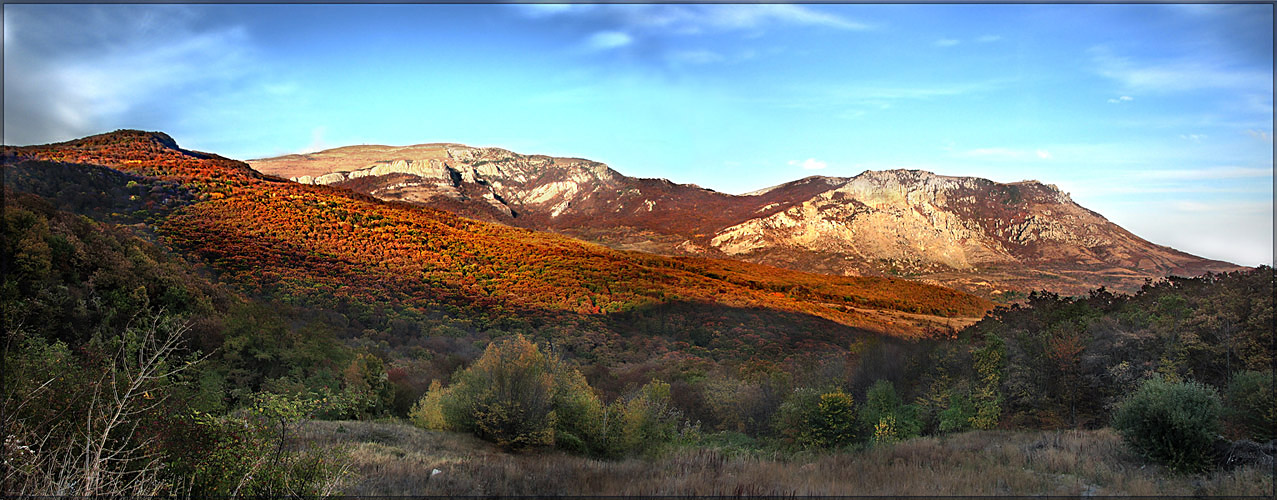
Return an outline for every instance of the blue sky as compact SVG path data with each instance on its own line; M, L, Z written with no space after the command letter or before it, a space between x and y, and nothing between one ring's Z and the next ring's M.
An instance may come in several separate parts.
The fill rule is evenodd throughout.
M122 128L166 131L185 147L246 159L347 145L450 142L601 160L626 175L664 178L733 193L746 192L810 175L853 176L867 169L915 168L1006 182L1033 179L1058 185L1080 203L1147 239L1203 256L1249 265L1273 262L1273 7L1269 5L485 5L4 5L4 143L46 143Z

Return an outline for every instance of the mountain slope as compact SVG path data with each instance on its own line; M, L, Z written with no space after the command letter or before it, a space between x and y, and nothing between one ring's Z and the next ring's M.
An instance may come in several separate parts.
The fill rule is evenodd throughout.
M251 161L254 169L307 184L324 184L348 188L384 199L407 201L525 228L554 231L615 247L671 254L691 254L738 259L807 271L843 275L901 275L982 293L1044 288L1065 293L1079 293L1101 286L1129 290L1139 287L1146 278L1238 269L1232 264L1208 260L1145 241L1076 203L1055 187L1032 181L1004 184L977 178L942 176L919 170L868 171L853 178L811 177L739 196L661 180L622 176L601 163L581 159L519 154L497 148L475 148L454 144L429 144L409 147L358 146Z
M933 335L984 314L992 304L977 297L939 287L886 278L822 276L750 264L699 258L672 258L610 249L560 236L465 219L449 213L408 204L387 202L343 189L294 183L260 174L244 164L213 155L180 149L163 134L123 131L59 144L5 149L5 162L17 171L34 171L31 161L88 163L182 184L195 192L191 201L154 224L167 246L207 263L222 276L253 291L358 317L382 317L380 329L411 338L459 325L470 330L533 328L570 341L582 351L628 349L647 342L644 357L694 344L708 351L736 357L749 352L770 352L779 357L796 344L815 351L845 349L849 339L870 333L914 337ZM644 331L628 325L662 315L660 330ZM597 340L571 329L572 324L583 325ZM667 310L677 310L678 321L669 321ZM689 337L696 331L706 332L700 340Z

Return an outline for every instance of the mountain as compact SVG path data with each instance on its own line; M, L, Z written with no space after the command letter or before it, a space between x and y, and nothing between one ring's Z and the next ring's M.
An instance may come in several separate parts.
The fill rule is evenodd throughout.
M342 324L361 324L367 341L403 347L432 338L489 338L501 332L518 332L554 340L567 351L586 359L639 360L683 350L708 358L788 357L796 351L827 354L844 351L854 339L865 336L931 337L975 321L993 306L988 300L937 286L881 277L831 277L742 262L695 257L669 257L607 248L558 235L478 221L413 204L385 201L344 189L290 182L255 171L243 163L211 154L182 149L166 134L120 131L57 144L3 149L7 188L25 187L56 198L70 186L85 186L71 191L128 195L130 202L92 203L94 211L143 210L126 221L146 221L164 248L203 265L250 293L343 316ZM472 172L458 173L464 190L480 191L465 180ZM78 181L40 182L29 179L74 178Z
M1146 279L1236 270L1239 266L1207 259L1148 242L1078 204L1054 186L1030 181L1003 184L980 178L944 176L917 170L868 171L851 178L814 176L742 195L730 195L688 184L625 176L598 162L582 159L520 154L497 148L477 148L456 144L427 144L403 147L353 146L306 154L248 161L255 170L303 183L344 187L380 198L431 206L470 217L531 229L553 231L620 249L734 259L832 275L895 275L991 296L1042 289L1075 295L1100 286L1127 291L1140 287Z

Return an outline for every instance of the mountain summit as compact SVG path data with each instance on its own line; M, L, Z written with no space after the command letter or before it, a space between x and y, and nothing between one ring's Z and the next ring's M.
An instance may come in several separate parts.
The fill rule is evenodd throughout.
M303 183L341 186L384 199L428 205L473 217L533 229L554 231L618 248L730 258L828 274L855 275L899 275L995 296L1005 291L1042 289L1072 294L1103 286L1127 291L1139 287L1147 278L1239 269L1231 264L1206 259L1148 242L1078 204L1054 186L1032 181L1000 183L981 178L944 176L917 170L868 171L851 178L813 176L742 195L730 195L692 185L624 176L599 161L521 154L498 148L477 148L454 144L425 144L405 147L355 146L248 162L258 171Z

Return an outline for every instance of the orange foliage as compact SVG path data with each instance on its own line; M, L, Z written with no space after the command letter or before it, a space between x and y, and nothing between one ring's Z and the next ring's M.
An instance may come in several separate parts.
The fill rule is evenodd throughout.
M947 316L979 316L992 307L988 301L944 288L889 278L816 275L739 262L694 258L674 258L615 250L559 236L475 221L428 208L383 201L338 188L296 184L260 174L243 163L208 154L181 150L162 134L122 131L54 145L6 149L6 155L57 161L93 163L143 175L181 181L202 193L201 200L169 216L159 227L170 246L199 255L234 280L250 288L318 302L341 300L417 308L455 308L458 313L494 318L512 314L609 314L672 302L701 302L741 308L762 308L813 315L847 325L883 332L888 328L855 308L895 310Z

